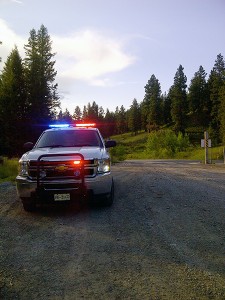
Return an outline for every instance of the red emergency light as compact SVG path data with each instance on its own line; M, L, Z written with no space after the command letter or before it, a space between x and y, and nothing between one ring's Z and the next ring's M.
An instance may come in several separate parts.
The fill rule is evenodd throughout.
M91 127L95 127L96 125L96 123L82 123L74 125L77 127L85 127L83 128Z

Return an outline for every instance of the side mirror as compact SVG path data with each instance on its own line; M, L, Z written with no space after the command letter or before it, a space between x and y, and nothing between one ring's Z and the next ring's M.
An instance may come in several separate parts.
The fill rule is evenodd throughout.
M23 146L23 148L27 151L31 151L29 150L33 149L34 144L31 142L26 142Z
M115 147L117 143L115 142L117 141L109 140L107 142L106 140L105 147L108 148Z

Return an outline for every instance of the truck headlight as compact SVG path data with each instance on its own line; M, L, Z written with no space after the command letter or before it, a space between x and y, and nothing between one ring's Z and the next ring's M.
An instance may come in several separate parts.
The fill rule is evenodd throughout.
M19 175L22 176L28 176L28 162L26 161L19 161Z
M110 164L110 159L101 159L99 160L98 161L98 173L105 173L110 172L110 168L111 162Z

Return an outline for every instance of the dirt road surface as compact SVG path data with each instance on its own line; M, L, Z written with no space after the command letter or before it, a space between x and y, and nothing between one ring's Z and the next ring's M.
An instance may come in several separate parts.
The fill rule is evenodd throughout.
M23 300L42 299L159 299L225 299L225 166L198 165L193 162L171 161L126 161L113 166L115 185L115 201L112 207L84 207L80 209L57 209L49 208L30 213L25 212L16 194L15 186L10 183L0 184L0 299L19 299Z

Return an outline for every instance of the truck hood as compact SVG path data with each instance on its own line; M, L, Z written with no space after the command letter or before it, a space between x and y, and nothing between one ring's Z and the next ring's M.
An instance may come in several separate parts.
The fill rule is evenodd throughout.
M85 160L92 159L101 159L104 157L108 157L104 148L96 147L58 147L56 148L35 148L30 151L25 153L22 157L22 160L37 160L41 155L58 154L71 154L71 156L75 154L81 154L83 155Z

